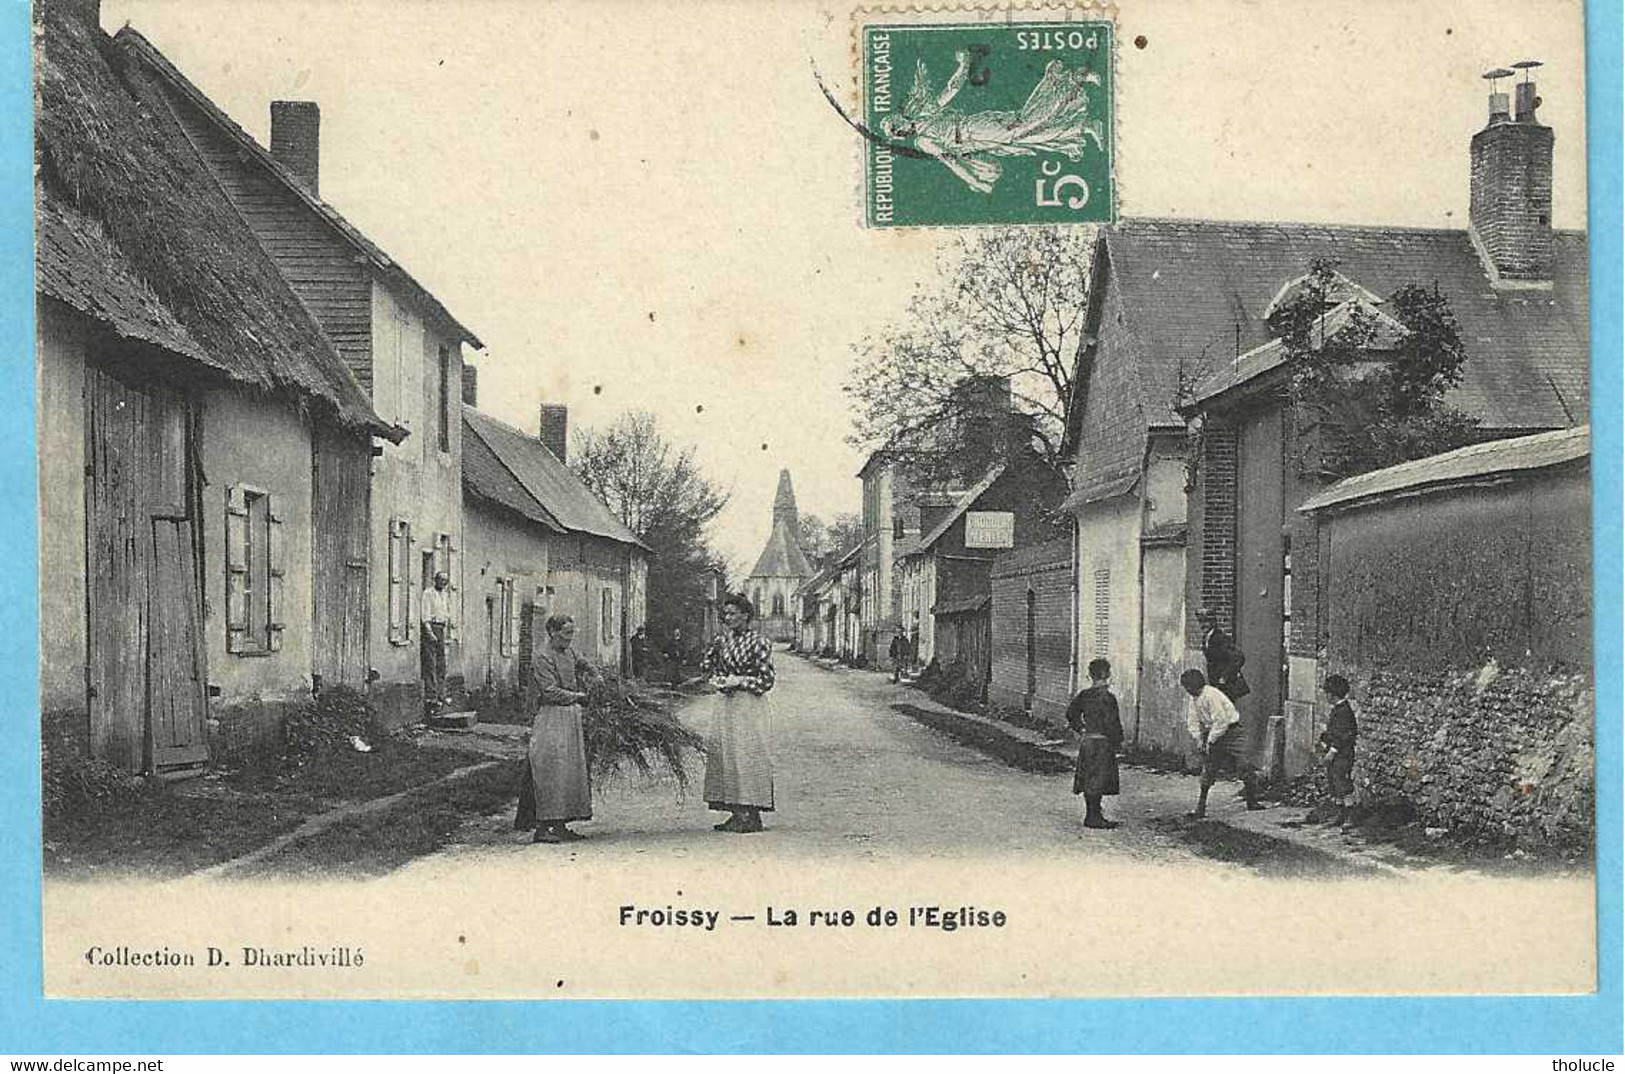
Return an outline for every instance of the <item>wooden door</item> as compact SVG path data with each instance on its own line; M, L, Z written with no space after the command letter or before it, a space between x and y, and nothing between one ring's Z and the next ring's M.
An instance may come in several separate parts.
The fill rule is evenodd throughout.
M312 541L313 627L313 670L325 685L342 685L364 690L368 673L368 599L370 492L370 443L366 438L344 433L324 424L317 427L313 455Z
M206 756L206 670L201 631L201 582L198 568L192 419L186 399L177 391L153 385L131 386L92 366L86 373L87 690L91 755L132 771L167 771L200 765Z
M203 766L207 759L205 724L207 707L200 611L195 599L198 567L191 523L188 518L154 516L151 521L152 547L148 575L147 725L149 770L162 775L174 775Z
M1252 692L1237 705L1253 730L1256 745L1261 746L1270 720L1280 714L1284 681L1283 612L1284 557L1283 553L1284 481L1280 412L1272 409L1251 418L1239 431L1238 458L1235 637L1246 659L1244 672Z

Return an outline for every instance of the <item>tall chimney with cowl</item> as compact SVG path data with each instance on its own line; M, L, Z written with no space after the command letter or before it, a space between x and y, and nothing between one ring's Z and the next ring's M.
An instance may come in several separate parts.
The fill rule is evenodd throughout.
M539 439L562 463L567 461L568 408L562 405L542 404L540 408Z
M271 152L273 157L291 172L315 196L319 190L320 109L315 101L273 101L271 105Z
M1542 286L1551 280L1554 239L1551 225L1554 133L1538 121L1535 112L1541 102L1530 73L1541 64L1525 60L1508 69L1500 67L1484 75L1492 84L1487 125L1474 135L1471 144L1470 228L1492 282L1499 286ZM1507 94L1498 92L1500 78L1515 78L1521 71L1525 80L1515 85L1510 113Z

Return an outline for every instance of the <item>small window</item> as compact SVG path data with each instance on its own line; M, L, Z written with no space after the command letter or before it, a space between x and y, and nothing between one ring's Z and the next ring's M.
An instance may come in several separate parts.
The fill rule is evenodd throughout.
M905 535L905 519L900 515L894 518L893 527L893 535L895 539L902 539Z
M785 613L785 601L783 593L775 593L772 600L772 616L783 616Z
M601 640L606 645L612 644L615 638L615 621L614 590L610 587L605 587L601 594Z
M227 491L226 533L227 541L227 576L226 599L228 652L240 654L279 652L282 639L282 593L284 573L281 520L274 511L270 494L236 485Z

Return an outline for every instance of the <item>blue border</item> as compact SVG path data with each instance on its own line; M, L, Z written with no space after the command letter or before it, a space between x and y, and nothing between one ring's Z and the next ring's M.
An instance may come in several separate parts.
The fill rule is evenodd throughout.
M0 731L0 975L0 1049L50 1054L565 1052L1210 1052L1321 1053L1331 1052L1619 1054L1622 1048L1621 885L1621 368L1621 14L1618 4L1588 4L1589 176L1594 383L1591 409L1610 423L1594 427L1599 794L1599 995L1578 998L716 1003L182 1003L45 1002L41 1000L38 801L36 570L0 575L0 607L27 613L0 635L0 686L13 703ZM0 220L0 334L14 342L0 354L0 381L8 391L0 408L13 450L0 453L0 532L15 564L37 564L33 422L33 307L29 17L26 0L7 0L0 11Z

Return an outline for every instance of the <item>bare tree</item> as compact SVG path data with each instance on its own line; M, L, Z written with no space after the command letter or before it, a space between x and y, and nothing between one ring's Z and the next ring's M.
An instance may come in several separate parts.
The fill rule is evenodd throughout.
M1093 228L1005 228L963 237L938 261L942 287L918 290L901 318L889 328L854 345L858 360L844 388L855 412L855 429L849 441L861 448L886 447L901 457L930 458L944 450L944 433L993 416L986 413L995 395L961 389L966 383L1007 377L1013 409L1026 417L1034 445L1057 468L1087 307L1094 234Z

